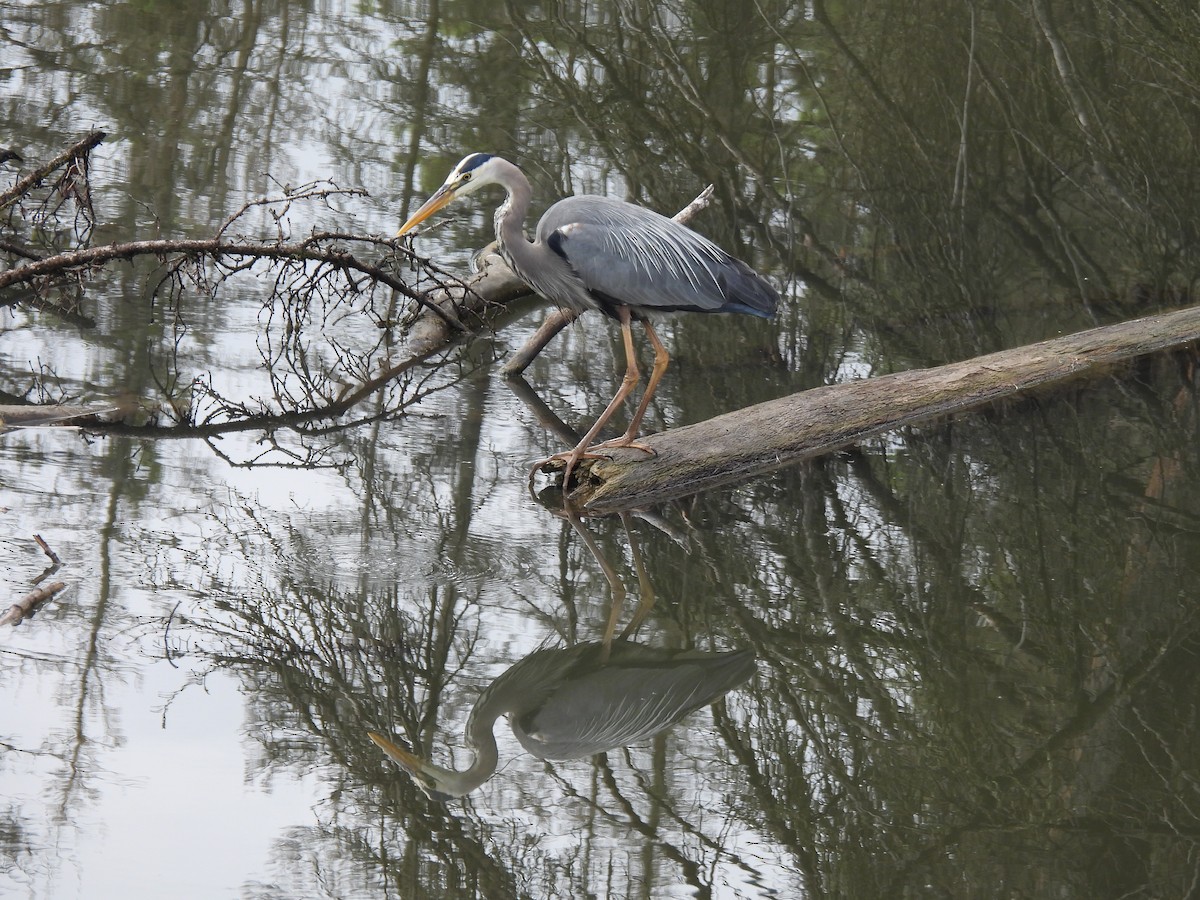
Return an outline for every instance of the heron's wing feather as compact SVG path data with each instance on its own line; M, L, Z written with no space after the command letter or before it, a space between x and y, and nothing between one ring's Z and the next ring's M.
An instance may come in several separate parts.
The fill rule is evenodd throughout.
M734 311L766 316L774 314L779 295L761 276L699 234L670 219L636 205L604 197L575 196L553 205L538 225L538 239L564 259L589 290L603 301L647 310Z
M753 651L739 651L713 656L706 660L686 659L658 665L608 665L565 681L540 708L512 723L514 732L525 748L539 757L560 759L579 758L644 741L747 680L754 671Z

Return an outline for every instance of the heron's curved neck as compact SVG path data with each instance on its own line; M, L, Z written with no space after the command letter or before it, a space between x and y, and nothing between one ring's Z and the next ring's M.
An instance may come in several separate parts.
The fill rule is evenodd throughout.
M474 757L470 766L460 771L440 767L427 762L422 767L427 774L433 775L438 793L454 797L464 796L479 787L494 774L498 764L498 748L491 730L495 720L477 723L473 719L468 722L467 739Z
M495 719L481 721L472 716L468 721L466 738L474 755L473 763L466 769L456 774L457 788L464 795L486 782L495 772L498 765L498 749L493 731Z
M528 180L518 167L506 161L502 161L506 167L497 182L507 191L507 198L497 209L494 222L496 234L501 254L519 274L526 269L532 245L524 236L523 223L528 213L532 193Z
M466 743L475 756L471 765L463 771L440 770L440 791L453 796L463 796L483 784L494 774L498 764L498 748L494 733L495 721L508 710L508 705L503 699L485 690L480 696L468 718L465 729Z

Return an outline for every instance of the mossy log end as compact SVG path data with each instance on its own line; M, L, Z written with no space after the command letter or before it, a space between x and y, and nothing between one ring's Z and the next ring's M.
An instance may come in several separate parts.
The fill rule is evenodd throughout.
M656 455L633 450L614 451L611 459L586 460L578 467L579 481L570 494L571 503L601 514L659 503L748 478L836 450L896 428L970 410L1035 389L1084 377L1095 377L1132 358L1200 341L1200 306L1090 330L942 366L816 388L641 439Z

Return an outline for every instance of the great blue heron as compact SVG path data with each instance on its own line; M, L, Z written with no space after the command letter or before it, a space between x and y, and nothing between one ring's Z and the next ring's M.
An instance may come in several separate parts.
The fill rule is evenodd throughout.
M521 228L532 198L529 182L517 166L498 156L475 152L456 164L440 189L401 226L397 238L454 200L493 183L506 189L508 196L494 216L500 254L516 274L542 296L575 312L597 309L621 323L627 366L621 388L587 433L571 451L550 458L564 460L563 486L568 486L573 468L591 449L629 447L654 452L635 440L646 409L670 358L647 317L653 313L677 311L708 312L740 312L765 317L773 316L779 300L776 290L753 269L692 230L651 210L615 199L588 195L571 196L553 204L539 220L534 241L527 241ZM633 319L641 320L656 354L645 392L623 436L595 446L593 442L640 379L630 328Z
M646 740L749 679L756 668L752 649L723 652L665 650L617 639L610 644L594 642L563 649L542 649L515 663L482 692L469 715L465 730L465 741L475 754L468 769L459 772L433 765L372 731L370 738L407 771L429 798L442 800L465 795L489 779L498 767L498 750L493 730L495 721L506 713L516 738L528 752L541 759L576 759Z

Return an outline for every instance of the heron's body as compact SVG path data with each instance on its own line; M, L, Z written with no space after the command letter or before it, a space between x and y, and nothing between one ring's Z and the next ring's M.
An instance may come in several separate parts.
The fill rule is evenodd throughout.
M582 195L566 198L554 204L539 221L533 245L506 227L506 220L517 221L503 205L497 213L497 231L501 255L523 280L545 297L580 312L593 308L619 320L618 308L627 306L636 318L667 312L739 312L762 316L772 316L778 299L774 292L752 269L689 228L643 207L607 197ZM542 264L531 268L526 257L535 254Z
M630 331L631 320L641 320L655 349L655 363L645 392L624 436L600 446L650 449L635 442L638 427L670 358L647 317L659 312L737 312L766 317L774 315L779 295L758 273L686 226L650 210L615 199L586 195L565 198L550 207L539 222L532 242L521 230L532 198L529 183L518 167L499 157L478 153L465 157L453 170L441 189L401 226L401 235L456 198L488 184L502 185L508 196L495 215L495 227L501 254L518 276L545 298L579 313L594 308L620 321L628 365L620 390L578 445L566 457L565 485L573 467L587 452L598 434L640 379Z
M596 642L566 649L538 651L510 668L488 689L515 705L509 710L510 726L521 745L534 756L547 759L584 758L614 748L638 744L716 699L751 676L754 670L754 653L748 650L713 653L665 650L617 640L606 663L601 661L605 645ZM480 707L486 707L487 692L480 699Z
M528 752L542 759L575 759L638 743L664 730L749 679L756 668L753 650L718 652L665 650L619 640L607 645L601 642L537 651L512 666L482 692L466 722L466 741L476 756L470 768L459 772L431 765L372 732L372 739L407 770L427 794L461 796L489 779L498 765L498 752L493 730L496 719L505 714L517 739Z

